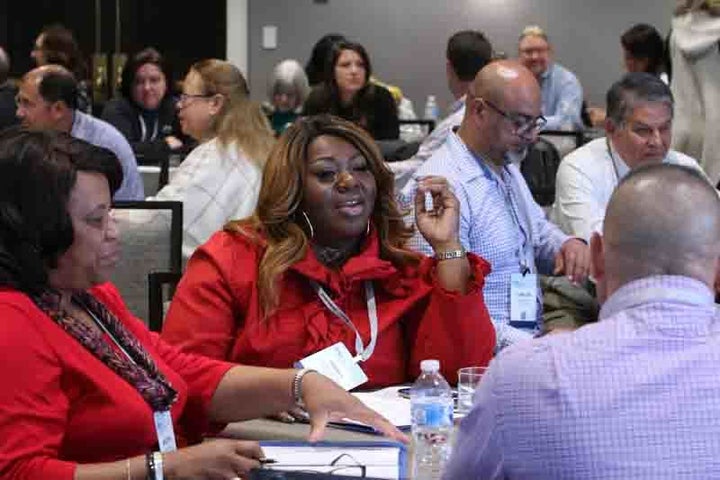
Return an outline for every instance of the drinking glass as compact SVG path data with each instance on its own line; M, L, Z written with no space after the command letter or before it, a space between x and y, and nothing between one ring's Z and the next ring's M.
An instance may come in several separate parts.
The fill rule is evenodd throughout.
M472 366L468 367L465 367L458 370L458 391L457 412L463 415L468 414L472 407L475 391L487 367Z

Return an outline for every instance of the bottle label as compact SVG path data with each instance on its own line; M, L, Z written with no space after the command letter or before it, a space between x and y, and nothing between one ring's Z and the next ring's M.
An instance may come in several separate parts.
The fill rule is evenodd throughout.
M453 422L452 416L453 414L453 409L452 404L431 403L417 405L413 410L414 424L418 426L429 427L443 427L452 426Z

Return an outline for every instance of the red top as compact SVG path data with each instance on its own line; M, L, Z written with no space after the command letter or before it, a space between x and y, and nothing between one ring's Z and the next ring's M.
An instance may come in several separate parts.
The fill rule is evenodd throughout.
M358 255L348 260L338 272L328 269L318 261L310 247L304 259L291 266L279 281L280 300L278 310L266 319L261 318L257 285L258 265L265 246L256 244L238 234L218 232L194 254L174 296L162 333L163 338L185 350L244 364L286 368L308 355L341 341L355 354L355 333L325 307L312 288L309 278L322 285L359 330L364 346L369 343L370 331L363 281L373 279L378 311L378 336L375 351L368 360L360 364L370 380L361 388L372 388L408 382L419 376L419 361L428 358L439 358L445 378L454 383L458 368L473 365L486 365L492 357L495 344L495 333L483 300L482 291L485 276L490 272L489 263L476 256L469 254L472 276L466 295L446 291L437 284L434 259L424 258L418 266L399 269L389 262L379 258L379 244L374 232Z
M3 386L0 390L0 479L73 479L76 463L112 462L158 449L151 408L133 387L101 362L39 309L25 294L16 291L0 290L0 378ZM220 380L232 365L182 353L152 333L128 311L115 287L108 283L91 289L91 293L113 312L149 353L161 371L180 395L171 408L177 434L196 437L210 429L206 413L212 396Z

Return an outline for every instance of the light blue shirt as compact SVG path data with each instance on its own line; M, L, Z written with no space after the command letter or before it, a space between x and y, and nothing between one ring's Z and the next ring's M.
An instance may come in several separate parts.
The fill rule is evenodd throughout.
M539 79L542 97L542 114L547 119L546 130L579 130L584 128L581 118L583 95L581 84L573 73L556 63L552 63Z
M554 257L568 237L546 219L544 212L535 202L519 169L513 164L504 165L501 175L496 174L483 159L478 158L469 151L458 135L450 131L447 141L416 171L414 178L430 175L441 175L448 179L460 203L460 240L464 248L481 256L491 264L492 272L486 277L483 291L486 305L495 326L499 348L529 336L528 332L510 326L510 282L512 274L522 272L522 263L532 272L550 273L554 266ZM400 200L405 207L411 208L417 186L414 179L401 191ZM417 231L408 246L429 255L433 254L432 248ZM541 290L537 288L538 318L541 319L542 307ZM511 210L509 199L513 206Z
M138 170L137 162L132 149L126 139L115 127L104 121L93 117L75 109L73 124L70 134L75 137L97 146L105 148L113 152L121 163L123 171L123 181L120 187L112 199L118 201L127 200L144 200L144 186Z
M451 105L449 115L441 121L431 133L424 139L419 147L418 151L412 158L425 162L446 140L448 135L453 129L461 124L465 113L465 108L466 96L464 95L458 99Z
M462 421L452 457L444 476L445 480L454 479L702 479L720 478L720 314L714 303L714 294L706 285L694 279L678 276L655 276L633 281L619 288L602 307L599 322L570 333L552 335L510 347L496 357L480 383L471 413Z

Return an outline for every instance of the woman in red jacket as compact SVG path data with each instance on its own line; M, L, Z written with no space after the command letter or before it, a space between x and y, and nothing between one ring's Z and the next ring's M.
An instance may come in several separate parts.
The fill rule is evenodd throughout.
M341 341L370 379L362 387L377 387L408 382L419 374L419 362L426 358L439 358L444 376L453 382L459 367L487 364L492 356L496 338L482 296L483 280L490 266L479 257L466 253L458 241L459 204L444 178L430 177L421 180L415 204L416 226L435 250L436 258L426 258L403 248L411 233L394 198L392 173L386 168L372 139L359 126L326 114L299 120L282 135L267 162L255 216L229 224L194 254L176 292L164 326L163 338L187 351L251 365L289 367L306 357ZM426 210L425 192L432 194L432 208Z
M392 436L400 433L324 376L304 370L276 370L239 366L181 352L161 340L128 312L116 289L104 281L118 259L117 229L110 215L111 195L122 182L122 168L112 153L63 134L43 132L8 132L0 136L0 380L0 479L94 480L216 478L233 479L258 466L262 453L257 443L232 440L218 440L176 450L174 438L195 439L231 421L265 415L303 402L314 420L311 438L317 439L329 414L336 412L373 423Z

